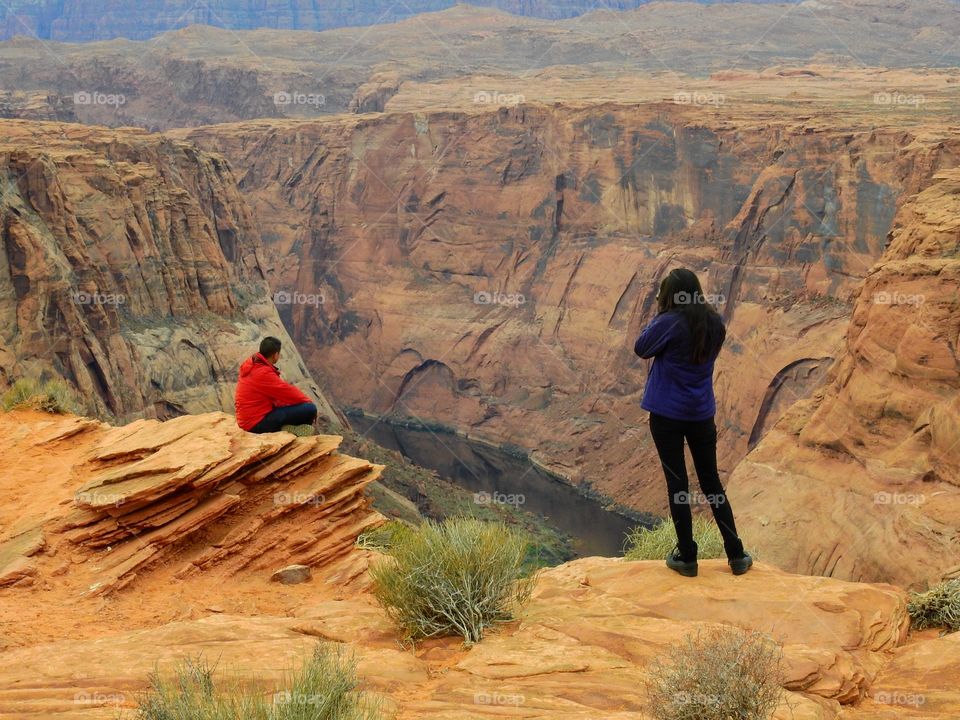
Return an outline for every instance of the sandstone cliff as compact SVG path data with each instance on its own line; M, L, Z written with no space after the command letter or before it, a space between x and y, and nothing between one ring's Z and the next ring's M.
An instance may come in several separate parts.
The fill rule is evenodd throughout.
M775 720L886 720L893 718L953 719L957 709L955 680L960 664L960 636L909 635L904 593L896 587L792 575L760 563L749 575L733 578L722 561L705 561L696 580L679 577L658 563L590 557L544 571L521 617L467 650L458 638L434 639L411 648L399 646L397 631L371 597L366 567L377 555L352 545L357 533L382 521L362 493L381 467L334 453L338 437L295 438L284 433L254 437L237 431L228 417L218 413L113 428L87 419L18 412L0 416L0 463L17 471L0 474L0 578L0 620L6 629L0 644L0 716L113 720L118 708L132 709L152 670L169 671L176 659L201 654L272 689L296 658L322 639L355 653L364 688L380 696L399 720L523 717L538 720L641 720L646 717L643 679L653 660L690 631L720 624L770 633L783 647L785 692ZM292 560L313 566L314 581L290 586L269 582L271 570Z
M4 184L0 204L0 387L26 375L62 375L78 389L88 410L121 418L160 417L219 409L232 410L237 368L267 333L289 340L281 365L288 379L311 393L326 416L338 423L336 412L327 403L282 326L261 265L260 237L226 163L184 143L134 130L111 131L74 125L1 121L0 126L0 167Z
M766 558L797 572L886 580L905 585L938 581L942 574L960 574L960 274L960 172L953 170L937 174L930 186L908 201L898 216L885 253L866 278L855 306L842 351L823 389L791 409L737 468L731 480L733 502L744 522L744 532Z
M45 591L78 598L109 596L134 581L147 588L158 575L166 585L211 580L216 584L236 575L269 584L272 572L293 562L313 566L346 582L357 574L347 561L358 533L384 522L362 491L384 467L337 453L340 436L296 437L288 433L248 434L237 428L233 418L222 413L183 416L165 422L142 420L117 428L86 418L17 411L0 415L0 454L20 460L16 472L4 471L0 485L5 500L0 518L0 587L40 590L37 603L19 612L36 619L57 614ZM6 637L21 642L30 638L23 626Z
M646 366L632 356L632 342L652 313L656 285L668 269L683 264L699 271L729 320L730 338L717 370L723 464L729 471L785 409L819 385L841 342L858 285L880 254L902 199L922 189L938 169L955 165L959 145L947 133L863 127L829 130L822 121L785 118L757 125L738 108L707 116L702 109L669 103L652 105L524 106L477 112L402 113L311 122L273 121L204 128L181 134L227 156L261 224L277 287L324 293L330 300L316 312L296 307L283 317L311 369L340 402L378 412L444 422L494 440L522 445L555 469L639 509L661 510L666 500L639 402Z

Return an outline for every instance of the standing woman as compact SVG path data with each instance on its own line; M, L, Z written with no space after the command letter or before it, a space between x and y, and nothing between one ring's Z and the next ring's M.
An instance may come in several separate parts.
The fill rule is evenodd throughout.
M710 505L722 536L729 565L736 576L747 572L752 564L752 557L745 552L735 526L734 516L719 477L716 454L717 432L714 420L716 406L712 380L715 360L724 342L726 333L721 316L706 300L697 276L689 269L674 269L662 280L657 298L658 312L636 341L635 353L643 359L654 358L647 380L641 407L650 412L649 426L666 478L670 510L677 537L677 546L666 558L667 567L690 578L697 575L697 545L693 538L689 486L684 453L684 440L689 446L701 489Z

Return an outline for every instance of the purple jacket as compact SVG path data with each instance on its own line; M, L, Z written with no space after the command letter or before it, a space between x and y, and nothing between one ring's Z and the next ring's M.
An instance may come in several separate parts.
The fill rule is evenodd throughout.
M707 362L695 365L692 360L692 336L684 316L679 311L671 311L655 316L642 332L635 344L635 353L643 359L654 358L647 380L641 405L644 410L676 420L699 421L714 417L716 406L712 380L715 360L719 352L720 346Z

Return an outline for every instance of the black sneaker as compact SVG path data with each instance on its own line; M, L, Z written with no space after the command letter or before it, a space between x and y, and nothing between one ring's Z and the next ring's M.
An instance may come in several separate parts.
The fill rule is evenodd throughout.
M751 567L753 563L753 560L749 553L744 552L742 557L736 559L728 560L728 562L734 575L741 575L746 573Z
M666 557L666 564L668 568L686 577L696 577L698 573L698 564L696 560L690 561L683 561L680 554L679 548L675 547L673 551Z

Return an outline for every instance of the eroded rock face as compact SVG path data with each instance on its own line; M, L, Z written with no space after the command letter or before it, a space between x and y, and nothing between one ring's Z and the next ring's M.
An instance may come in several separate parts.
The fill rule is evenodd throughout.
M239 363L256 350L262 336L274 335L287 342L281 366L286 378L314 397L323 414L338 423L338 415L327 403L282 326L261 267L259 235L226 163L187 144L133 130L115 131L71 125L0 121L0 170L4 184L0 202L0 359L0 387L24 375L59 374L77 387L88 410L128 420L222 409L231 412Z
M731 481L733 501L744 524L744 535L769 559L793 571L858 579L885 580L904 585L934 582L944 574L955 573L960 562L960 365L957 348L960 343L960 172L951 170L936 174L931 185L905 205L890 236L889 247L867 277L856 303L842 352L823 389L791 409L736 469Z
M955 163L958 145L945 134L863 129L836 132L813 122L783 120L759 127L738 116L714 124L701 110L671 104L607 105L583 108L523 106L488 112L398 113L372 118L316 122L262 122L200 129L182 134L226 155L241 177L241 188L258 215L274 270L273 287L326 295L320 308L290 308L281 314L311 368L340 402L380 413L420 417L453 425L481 436L526 447L550 467L639 509L662 511L666 498L640 402L646 366L632 355L632 342L653 313L656 287L667 270L683 264L697 270L729 321L729 341L716 369L722 466L729 471L785 409L819 385L840 344L859 283L879 256L902 198L924 187L937 169Z
M165 422L143 419L118 428L90 419L18 411L0 416L0 454L31 459L31 467L7 472L0 487L8 496L22 489L29 495L3 514L0 539L0 585L33 586L54 577L62 591L69 587L77 595L102 595L117 591L154 567L178 559L171 576L180 580L201 573L244 574L268 583L276 567L336 566L361 532L383 522L362 490L378 476L383 466L336 453L341 437L324 435L299 438L287 432L252 434L240 430L232 417L221 413L182 416ZM64 572L57 570L65 560L69 564Z

